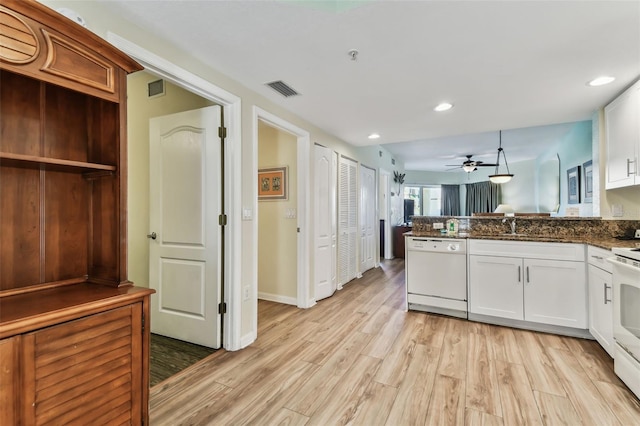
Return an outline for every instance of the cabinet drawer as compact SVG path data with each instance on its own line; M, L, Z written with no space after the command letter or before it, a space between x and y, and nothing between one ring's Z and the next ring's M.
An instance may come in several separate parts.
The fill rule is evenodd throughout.
M568 261L584 261L585 257L584 244L560 243L534 242L518 241L486 240L469 240L469 250L470 254L479 255L512 257L519 257L535 259L563 260Z
M612 253L608 250L603 249L596 247L591 246L587 246L587 260L589 264L604 270L612 274L612 264L606 261L607 258L612 256Z

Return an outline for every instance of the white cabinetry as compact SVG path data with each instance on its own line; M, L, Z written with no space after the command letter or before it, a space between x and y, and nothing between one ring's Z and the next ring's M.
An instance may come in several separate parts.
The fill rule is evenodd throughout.
M588 262L589 302L589 330L592 335L607 352L612 358L614 351L613 326L613 308L612 271L612 267L610 263L606 262L606 258L612 255L609 251L589 246L587 250Z
M469 312L473 314L578 329L587 329L587 295L583 245L578 244L522 242L487 240L471 240L469 244Z
M606 173L606 189L610 189L640 184L640 166L639 162L640 152L640 80L605 107L605 121L607 154Z

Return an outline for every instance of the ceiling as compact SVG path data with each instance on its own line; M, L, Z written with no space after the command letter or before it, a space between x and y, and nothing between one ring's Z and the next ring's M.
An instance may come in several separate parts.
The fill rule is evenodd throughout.
M134 23L186 50L205 63L329 133L355 146L383 144L411 170L446 170L453 159L469 154L487 155L476 159L494 163L499 129L504 129L503 146L510 162L534 157L557 135L567 131L568 123L590 119L593 112L607 103L640 76L640 1L208 1L101 0L105 5ZM281 79L301 95L285 98L264 84ZM617 79L607 86L589 87L585 83L600 75L612 75ZM455 104L452 110L438 113L432 109L443 100ZM366 138L373 131L381 135L376 141ZM347 52L358 49L356 60Z

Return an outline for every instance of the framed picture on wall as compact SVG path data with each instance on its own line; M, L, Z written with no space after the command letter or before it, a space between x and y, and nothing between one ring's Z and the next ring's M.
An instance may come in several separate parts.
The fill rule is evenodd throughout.
M285 165L284 167L279 167L259 169L258 172L258 201L281 200L288 200L288 169Z
M582 167L584 192L584 198L583 203L592 203L593 199L593 169L592 160L584 163Z
M580 178L580 166L576 166L567 170L567 177L568 199L568 204L579 204L580 202L581 189Z

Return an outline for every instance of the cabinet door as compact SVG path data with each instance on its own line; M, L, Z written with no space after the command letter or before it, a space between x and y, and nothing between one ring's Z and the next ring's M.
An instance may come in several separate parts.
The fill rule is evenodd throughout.
M472 313L519 320L523 320L522 259L516 258L470 255L469 260L469 311Z
M138 425L142 423L144 410L141 405L142 383L142 308L140 302L55 326L24 335L24 349L22 355L22 371L24 387L22 406L25 424L127 424Z
M612 274L596 267L592 265L588 265L589 299L589 330L592 335L608 353L612 358L614 353L613 326L613 305Z
M524 278L525 284L524 288L525 316L526 321L583 329L587 329L587 302L586 275L584 262L557 261L551 260L524 259Z
M607 151L606 184L606 189L628 186L640 183L640 177L638 167L638 152L640 144L640 127L637 122L640 115L640 82L634 85L605 107L605 118Z
M0 340L0 425L11 425L20 424L17 407L18 407L18 398L20 394L19 365L18 355L20 347L20 336L13 337Z

